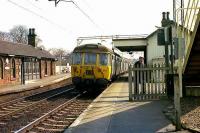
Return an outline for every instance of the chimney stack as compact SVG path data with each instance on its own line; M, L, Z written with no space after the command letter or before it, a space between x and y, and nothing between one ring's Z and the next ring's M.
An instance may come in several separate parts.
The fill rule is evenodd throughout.
M165 14L167 13L163 12L162 13L162 21L165 20L166 20Z
M162 12L162 19L161 23L162 27L165 27L171 24L171 20L169 18L169 12Z
M167 20L171 20L169 18L169 12L165 13L167 14Z
M34 47L37 47L35 41L36 36L35 31L35 29L33 28L29 28L28 41L28 45L30 45Z

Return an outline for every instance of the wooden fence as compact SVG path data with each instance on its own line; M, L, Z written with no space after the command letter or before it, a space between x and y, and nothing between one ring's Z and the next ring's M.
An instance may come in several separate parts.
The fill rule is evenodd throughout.
M168 70L168 68L166 68L164 64L158 64L154 65L149 65L139 66L133 67L135 66L129 66L129 99L130 101L135 100L151 100L158 99L162 96L166 96L166 87L165 78L166 70Z

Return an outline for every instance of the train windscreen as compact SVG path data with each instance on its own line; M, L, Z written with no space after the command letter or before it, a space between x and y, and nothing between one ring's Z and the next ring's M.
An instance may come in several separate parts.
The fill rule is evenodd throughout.
M74 65L78 65L82 63L81 62L82 57L81 53L73 53L73 58L72 56L73 63Z
M86 65L90 64L88 65L92 65L96 64L96 60L97 56L96 53L85 53L84 64Z

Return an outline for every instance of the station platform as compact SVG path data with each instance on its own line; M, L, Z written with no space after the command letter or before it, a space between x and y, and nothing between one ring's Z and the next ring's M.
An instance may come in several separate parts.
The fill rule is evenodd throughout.
M175 127L171 123L164 115L161 111L166 107L167 101L161 100L154 101L130 102L128 100L128 82L123 80L122 81L118 80L110 85L103 93L99 95L87 109L72 123L68 129L66 129L64 133L152 133L159 132L157 133L175 132ZM183 130L181 133L185 133Z
M46 86L53 84L55 84L66 79L70 78L71 76L71 74L70 73L66 74L66 73L64 74L60 74L52 76L46 77L42 79L38 79L34 80L26 81L25 85L17 84L19 85L14 85L0 86L0 95L4 95L7 94L20 92L25 91L31 90Z

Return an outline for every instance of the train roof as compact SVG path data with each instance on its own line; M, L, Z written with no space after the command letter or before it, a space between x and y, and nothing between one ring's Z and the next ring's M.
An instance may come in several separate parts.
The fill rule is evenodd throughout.
M100 44L85 44L83 45L78 46L72 51L75 52L87 52L102 53L112 53L114 52L105 46Z

